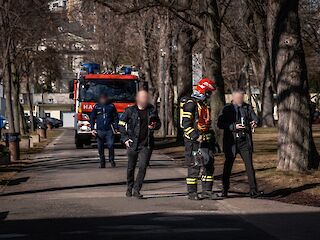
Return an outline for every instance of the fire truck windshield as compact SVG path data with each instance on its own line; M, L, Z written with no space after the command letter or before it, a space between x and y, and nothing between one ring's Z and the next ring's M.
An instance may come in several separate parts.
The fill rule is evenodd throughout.
M119 80L91 80L80 84L80 101L87 102L98 102L99 97L102 93L106 93L110 100L114 101L125 102L130 102L134 101L137 88L137 81Z

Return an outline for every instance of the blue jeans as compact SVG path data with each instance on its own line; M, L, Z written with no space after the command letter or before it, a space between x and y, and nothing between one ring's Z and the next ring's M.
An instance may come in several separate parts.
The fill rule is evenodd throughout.
M112 130L105 130L107 131L98 130L97 133L97 137L98 149L100 161L101 164L105 164L105 154L104 152L105 144L109 150L109 161L114 161L114 135Z

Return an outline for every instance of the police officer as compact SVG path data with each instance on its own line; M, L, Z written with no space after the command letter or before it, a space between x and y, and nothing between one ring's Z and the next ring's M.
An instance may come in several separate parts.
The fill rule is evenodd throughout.
M106 168L106 163L104 150L105 144L109 150L109 161L112 167L116 167L114 159L114 134L118 127L118 115L117 111L115 107L108 98L107 93L102 93L99 98L99 101L94 107L91 114L90 121L92 133L97 139L99 156L100 160L100 168ZM96 123L96 129L95 126L95 121Z
M244 91L240 90L235 90L232 94L232 103L226 105L223 109L218 119L218 127L224 130L224 137L223 142L224 146L225 160L223 174L223 186L222 197L228 197L228 192L230 185L230 178L233 164L237 154L239 153L245 164L247 174L250 187L250 196L255 199L263 194L257 190L257 186L252 158L253 145L252 138L252 130L257 126L258 118L250 105L244 102Z
M143 196L140 192L151 156L154 144L153 131L159 129L161 125L156 108L149 103L149 96L147 91L143 90L138 92L136 99L136 105L127 108L120 118L119 127L121 134L121 141L126 144L128 158L127 179L127 189L126 196L129 197L133 196L139 199L143 198ZM135 175L135 169L139 159L139 170L136 179L134 179Z
M188 167L188 175L186 180L187 184L188 196L189 200L198 200L199 198L197 191L197 185L201 167L203 168L201 179L202 185L202 198L211 199L217 199L216 195L212 193L214 166L214 157L213 159L215 140L213 130L211 130L211 120L210 107L208 101L213 91L215 91L214 82L206 78L199 81L197 86L191 97L183 97L180 103L181 126L184 132L185 152L185 156Z

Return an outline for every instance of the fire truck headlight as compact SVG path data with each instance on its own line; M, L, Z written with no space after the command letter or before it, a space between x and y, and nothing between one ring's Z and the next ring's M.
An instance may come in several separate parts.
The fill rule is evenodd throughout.
M82 114L81 118L82 116L82 120L87 120L88 122L89 118L89 115L87 114Z
M91 130L90 126L90 122L88 121L79 121L78 124L78 129L81 131L86 132L90 132Z

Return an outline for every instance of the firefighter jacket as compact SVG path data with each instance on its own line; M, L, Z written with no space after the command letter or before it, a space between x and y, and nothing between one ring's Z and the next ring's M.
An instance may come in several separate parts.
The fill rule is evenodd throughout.
M140 120L138 110L138 108L135 104L134 106L128 107L122 115L121 113L119 124L119 129L121 133L121 140L124 144L127 140L131 139L133 141L130 149L137 150L139 146L140 123ZM152 130L148 129L148 147L153 147L154 143L153 130L157 130L161 128L161 124L156 108L152 105L151 104L147 107L148 113L148 120L151 124L151 122L156 122L156 127Z
M181 126L184 131L184 137L188 140L192 141L196 141L201 134L204 138L204 140L209 140L211 133L210 129L211 125L210 106L206 101L198 101L193 98L187 98L182 108L181 115Z

